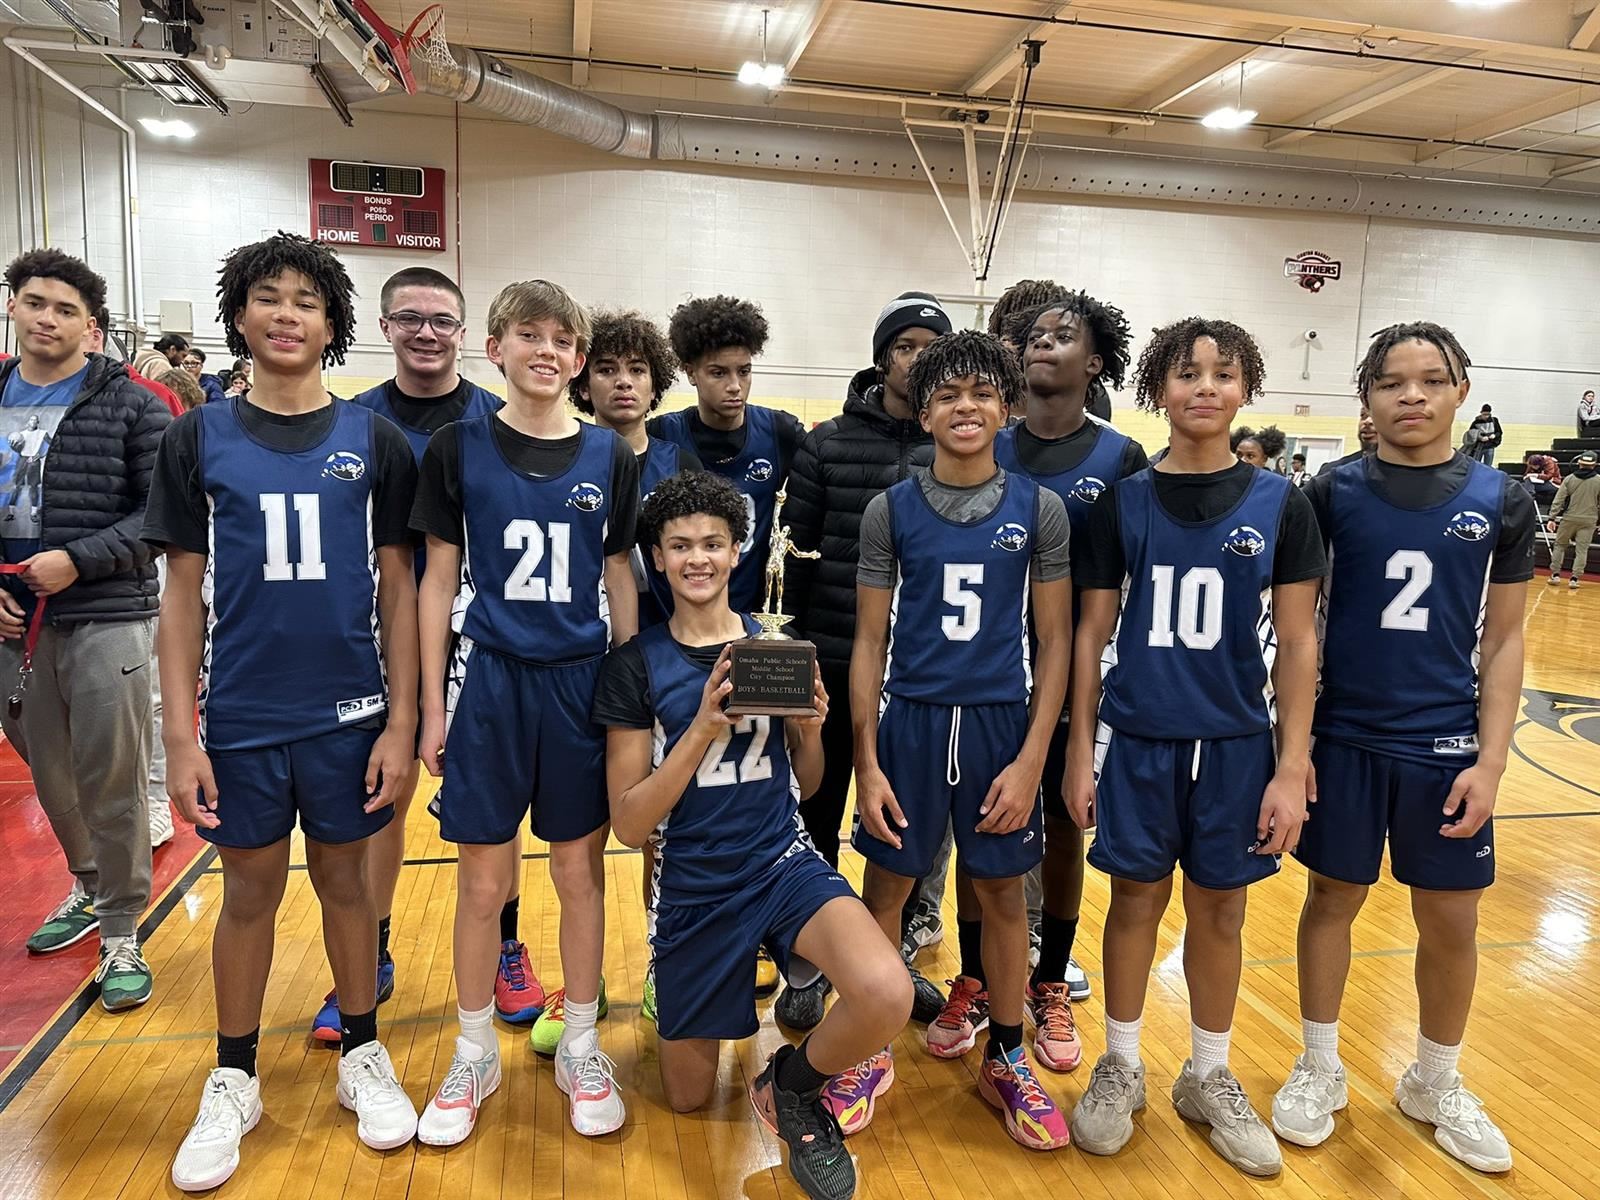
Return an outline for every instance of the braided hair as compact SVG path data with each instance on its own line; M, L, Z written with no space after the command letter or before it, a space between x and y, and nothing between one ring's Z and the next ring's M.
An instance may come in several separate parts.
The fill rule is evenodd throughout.
M1419 321L1391 325L1373 334L1368 349L1357 370L1356 382L1357 394L1364 403L1382 372L1389 352L1401 343L1415 340L1430 344L1440 350L1451 384L1460 384L1468 379L1470 359L1451 330L1433 322Z
M1238 363L1243 379L1245 404L1263 393L1265 369L1260 350L1252 336L1240 326L1224 320L1191 316L1155 330L1141 353L1135 372L1135 404L1147 412L1160 411L1160 400L1169 370L1190 359L1196 341L1207 337L1216 343L1220 356Z
M1040 317L1052 311L1074 315L1091 336L1094 351L1102 360L1102 369L1097 379L1104 380L1119 390L1123 385L1130 362L1130 325L1122 311L1080 291L1071 291L1062 296L1024 310L1013 317L1004 332L1006 338L1018 347L1019 356L1025 353L1027 336Z
M296 234L281 231L268 239L234 249L223 261L217 288L219 323L225 332L226 344L233 354L246 358L251 352L235 321L246 305L250 289L263 280L275 279L287 271L295 271L307 278L323 301L331 337L322 354L323 366L342 364L355 336L356 318L353 304L354 286L339 257L325 245Z
M908 397L913 411L920 415L927 407L930 397L936 389L952 380L975 377L994 386L1007 406L1015 405L1023 393L1024 383L1017 358L997 339L987 334L969 330L959 330L938 337L918 357L910 370L908 378Z

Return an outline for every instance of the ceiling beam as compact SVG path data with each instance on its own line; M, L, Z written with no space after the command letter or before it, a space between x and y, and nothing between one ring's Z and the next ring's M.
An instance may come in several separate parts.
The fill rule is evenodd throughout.
M1159 112L1176 103L1219 76L1234 69L1257 53L1260 48L1229 45L1220 48L1191 67L1167 77L1129 107L1144 112ZM1293 34L1294 28L1286 28L1260 32L1263 42ZM1114 125L1111 131L1114 135L1134 127L1127 125Z
M1458 128L1450 135L1458 142L1489 142L1537 123L1581 110L1585 105L1574 103L1574 89L1563 89L1563 94L1557 98L1537 101L1491 118ZM1434 161L1454 152L1471 148L1454 145L1425 144L1418 147L1415 161L1420 164Z
M1600 170L1600 160L1592 159L1580 159L1552 169L1549 173L1550 179L1560 179L1589 171Z
M572 25L572 52L574 60L572 64L572 85L581 88L588 86L590 66L588 60L591 54L592 34L593 0L573 0Z
M814 0L811 12L790 48L785 61L785 76L792 75L798 63L808 48L811 41L835 5L838 0Z
M1584 51L1592 50L1600 39L1600 4L1589 12L1587 17L1568 43L1570 49Z
M1010 39L961 89L962 93L975 96L984 94L1010 74L1020 63L1019 45L1026 40L1047 41L1064 30L1064 26L1052 21L1070 7L1071 3L1052 3L1044 6L1044 11L1039 14L1042 19L1030 22L1024 31Z
M1366 88L1316 109L1291 118L1285 123L1298 126L1313 126L1319 129L1330 129L1359 115L1456 75L1450 66L1423 64L1390 72ZM1267 139L1263 145L1265 149L1277 149L1313 135L1314 129L1302 128L1279 133ZM1452 55L1452 62L1469 57L1463 53Z

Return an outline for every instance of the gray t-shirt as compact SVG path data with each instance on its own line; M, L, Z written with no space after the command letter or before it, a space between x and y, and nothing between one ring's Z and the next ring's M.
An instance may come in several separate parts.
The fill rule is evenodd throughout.
M983 520L997 509L1004 495L1006 472L1001 468L988 480L972 487L955 487L938 482L931 470L921 470L914 476L934 511L947 520L965 524ZM1036 582L1051 582L1069 577L1069 523L1061 498L1042 486L1038 491L1038 507L1030 573ZM891 590L898 579L887 493L879 493L869 502L860 526L860 555L857 573L857 584Z

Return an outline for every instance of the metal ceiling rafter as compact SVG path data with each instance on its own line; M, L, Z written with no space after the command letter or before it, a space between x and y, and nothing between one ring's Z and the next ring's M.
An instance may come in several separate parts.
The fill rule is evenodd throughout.
M1022 54L1022 43L1029 41L1044 42L1065 28L1055 20L1073 5L1069 2L1047 4L1020 35L1009 40L960 90L966 94L980 95L986 93L1020 65Z
M812 11L786 55L784 65L786 77L792 74L815 36L836 4L838 0L814 0Z
M572 51L574 60L572 64L572 85L581 89L589 84L590 58L592 47L593 0L573 0L572 19Z
M1485 119L1453 131L1454 140L1458 143L1492 142L1497 138L1517 131L1541 121L1550 120L1568 113L1578 113L1588 106L1581 102L1581 96L1574 97L1571 90L1567 90L1559 98L1536 101L1509 112ZM1414 160L1419 164L1432 162L1458 150L1470 149L1470 146L1428 144L1420 147Z
M1226 46L1207 56L1199 63L1187 70L1177 72L1167 78L1129 107L1142 111L1156 113L1178 102L1213 80L1246 62L1260 51L1261 47ZM1262 35L1267 40L1275 40L1287 37L1296 31L1294 27L1287 27ZM1112 134L1117 135L1132 127L1126 124L1112 126Z
M1332 129L1347 120L1454 76L1456 71L1449 63L1458 62L1471 57L1467 52L1458 52L1438 64L1421 63L1414 67L1404 68L1388 73L1367 87L1314 110L1293 117L1286 123L1301 126L1314 126L1320 129ZM1276 149L1314 135L1310 128L1283 132L1268 139L1263 145L1264 149Z

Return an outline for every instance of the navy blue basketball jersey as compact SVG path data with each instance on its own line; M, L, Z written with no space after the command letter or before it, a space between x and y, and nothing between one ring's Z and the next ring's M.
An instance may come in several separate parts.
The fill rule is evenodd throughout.
M462 587L456 605L459 632L486 648L526 662L547 664L577 661L603 654L609 641L609 613L603 588L604 540L612 501L608 494L616 433L581 422L579 448L567 471L544 479L520 473L505 459L495 439L492 415L457 424L466 539Z
M377 604L378 570L371 518L376 415L364 408L336 401L332 429L319 445L297 452L272 449L249 435L238 414L239 399L201 407L199 434L202 485L210 503L210 547L202 594L209 616L203 657L200 703L202 741L209 749L230 750L284 745L384 714L387 707Z
M898 577L891 605L889 653L884 691L890 695L934 704L973 705L1026 701L1032 688L1027 632L1031 561L1037 521L1038 485L1021 475L1006 473L1001 501L988 517L964 525L935 512L916 477L896 483L887 492Z
M1257 470L1238 505L1214 521L1198 524L1177 521L1164 511L1157 496L1153 471L1145 469L1113 485L1127 574L1118 626L1108 651L1100 718L1114 730L1152 739L1212 739L1241 736L1271 729L1273 718L1271 668L1276 648L1271 605L1273 570L1280 520L1292 486L1284 476Z
M387 384L381 384L353 397L351 402L368 408L396 424L405 435L419 464L433 431L418 428L403 422L389 401ZM500 397L464 379L468 397L467 403L458 420L468 420L494 413L503 405Z
M782 486L780 447L775 410L748 404L745 409L746 438L741 454L726 462L718 463L703 460L703 468L728 480L745 496L750 525L729 584L729 604L736 612L754 612L764 600L765 574L776 495ZM658 428L660 435L694 454L690 420L693 409L686 409L661 416Z
M1420 510L1401 509L1378 496L1369 483L1367 458L1335 468L1329 498L1331 578L1326 592L1322 685L1312 728L1315 734L1353 743L1372 752L1424 761L1474 760L1478 751L1478 653L1493 554L1501 526L1504 475L1484 464L1474 462L1461 488L1437 507Z
M639 628L643 629L666 621L673 610L673 599L667 579L655 568L652 548L635 546L633 553L635 576L640 581ZM650 436L645 454L640 458L640 491L642 504L662 481L678 473L681 468L679 444Z
M663 896L717 896L736 893L791 853L814 852L798 815L799 792L787 753L783 718L746 716L710 744L682 797L656 830L657 886ZM647 670L650 706L655 716L653 765L658 768L696 718L710 669L694 662L672 638L667 626L660 624L637 635ZM759 632L758 624L747 615L744 620L748 636Z
M1016 449L1016 426L1006 426L997 435L994 452L997 464L1007 471L1027 476L1062 499L1069 520L1071 541L1078 544L1086 538L1089 513L1101 494L1119 479L1125 453L1131 439L1110 426L1096 423L1099 431L1086 457L1074 469L1055 475L1036 475L1023 467Z

